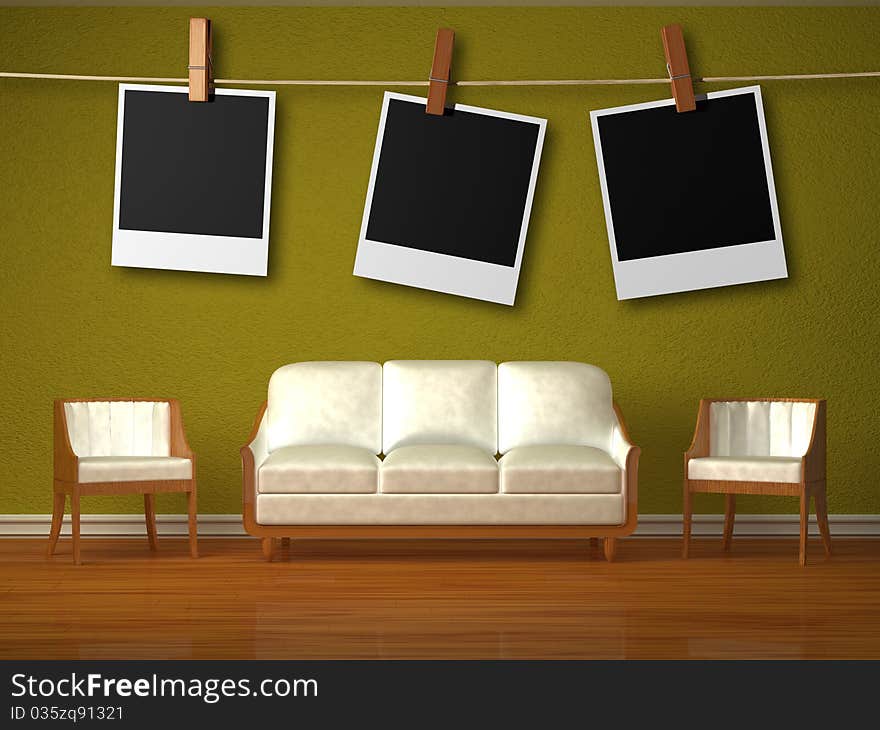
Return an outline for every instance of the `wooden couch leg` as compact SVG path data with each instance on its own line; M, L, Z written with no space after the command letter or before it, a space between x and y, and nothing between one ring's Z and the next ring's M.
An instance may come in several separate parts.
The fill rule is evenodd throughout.
M604 537L604 553L605 557L608 562L613 562L616 556L617 544L616 538L612 537Z
M272 561L274 553L274 539L270 537L263 537L262 540L262 551L265 558L268 562Z

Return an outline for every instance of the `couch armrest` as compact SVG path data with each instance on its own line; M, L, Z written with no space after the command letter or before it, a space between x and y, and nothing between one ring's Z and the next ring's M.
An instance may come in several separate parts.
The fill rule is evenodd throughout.
M617 421L616 425L612 429L611 441L609 451L612 458L622 470L626 470L628 455L632 449L641 450L632 444L623 417L622 413L618 405L614 402L613 406Z
M72 448L70 441L63 399L55 399L54 404L53 429L54 433L54 479L61 481L73 483L78 481L78 458Z
M258 470L268 455L268 446L265 425L265 414L268 402L264 402L260 407L247 443L240 450L242 462L243 500L245 520L253 516L256 492L256 479Z
M638 509L638 465L641 452L641 448L632 444L621 410L617 404L613 403L617 424L613 427L609 452L612 458L623 471L623 486L627 507L626 524L634 530L637 519Z
M689 459L699 457L705 457L710 455L710 409L711 401L706 399L701 399L699 405L697 419L694 434L690 446L684 455L686 464Z

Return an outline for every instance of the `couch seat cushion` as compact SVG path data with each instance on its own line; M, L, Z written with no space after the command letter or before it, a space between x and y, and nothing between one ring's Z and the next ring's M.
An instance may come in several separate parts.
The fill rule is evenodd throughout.
M621 492L621 471L609 454L600 449L584 446L527 446L511 449L499 460L501 491L505 493L558 494L574 493L583 494L615 494Z
M311 494L318 493L373 493L377 491L379 460L377 456L367 449L349 446L289 446L273 451L259 469L258 478L258 492L263 493Z
M498 469L495 457L476 447L455 445L420 445L401 447L390 452L382 463L380 480L382 493L428 494L433 493L496 493L498 489Z
M94 457L81 457L78 461L78 479L80 483L118 482L172 480L188 480L192 478L192 463L189 459L178 457L150 456L96 456Z
M716 457L691 458L688 465L688 478L697 480L798 483L801 478L801 458L757 456L741 457Z

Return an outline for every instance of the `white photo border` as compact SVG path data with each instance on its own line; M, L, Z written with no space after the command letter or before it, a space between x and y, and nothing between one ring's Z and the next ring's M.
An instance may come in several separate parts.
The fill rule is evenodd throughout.
M674 105L673 98L591 111L590 116L618 301L628 299L778 279L788 277L760 85L756 85L698 95L697 100L715 99L747 94L754 95L768 187L774 231L773 240L624 261L618 260L615 236L598 125L598 117Z
M120 201L125 97L127 91L141 91L188 94L188 86L149 85L145 84L119 84L112 246L111 265L115 266L260 276L267 276L274 141L276 92L263 90L215 89L214 95L259 97L268 99L269 106L268 113L263 229L261 238L132 230L119 228Z
M397 100L426 105L427 98L385 91L381 112L353 274L357 276L509 305L514 304L547 123L545 119L459 104L454 105L454 110L530 123L538 125L538 134L514 266L510 267L367 239L367 230L390 100Z

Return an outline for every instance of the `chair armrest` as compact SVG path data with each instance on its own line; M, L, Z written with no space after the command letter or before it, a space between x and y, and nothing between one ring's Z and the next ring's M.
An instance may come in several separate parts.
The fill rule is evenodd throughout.
M805 482L824 481L826 476L826 402L823 398L816 402L816 409L810 443L808 448L803 458L803 477Z
M247 444L241 447L240 451L242 462L243 496L243 501L246 513L254 507L256 493L256 479L258 470L268 455L268 441L265 426L265 414L268 402L264 402L258 412Z
M74 483L78 481L78 459L71 446L64 405L65 401L57 398L54 402L53 420L54 440L54 478L61 481Z
M686 464L689 459L699 457L705 457L710 455L710 409L711 401L705 399L701 399L699 405L696 424L694 434L689 448L684 454Z
M188 443L184 427L181 408L179 401L175 399L169 400L170 414L170 455L194 460L194 453Z

